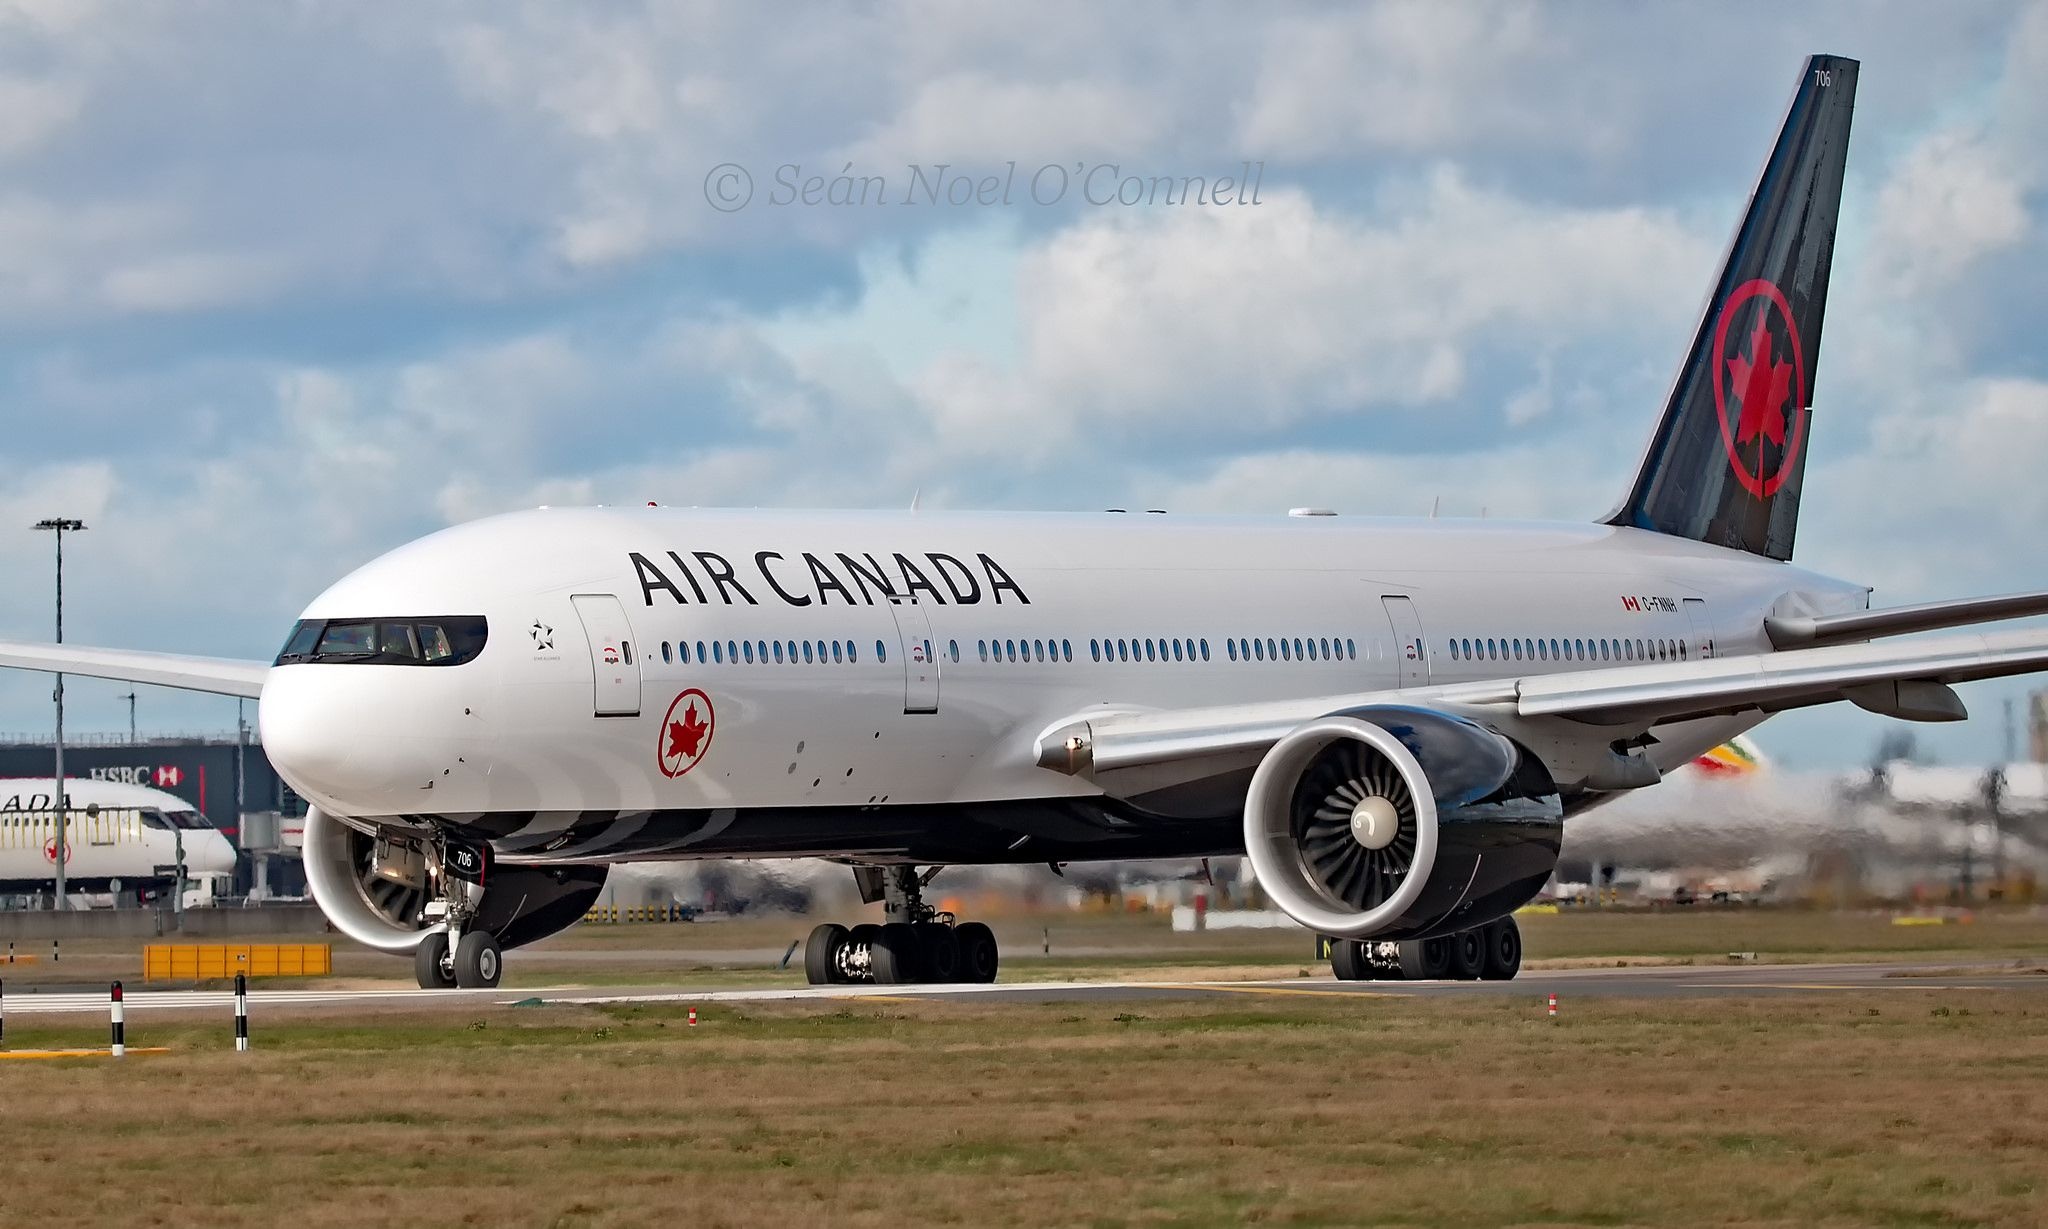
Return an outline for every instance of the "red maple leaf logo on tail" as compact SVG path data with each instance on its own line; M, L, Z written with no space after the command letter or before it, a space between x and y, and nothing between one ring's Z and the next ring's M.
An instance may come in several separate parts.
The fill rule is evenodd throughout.
M709 726L700 720L695 703L693 702L686 707L682 721L670 721L668 728L668 748L665 758L692 760L696 758Z
M1773 340L1766 327L1764 317L1760 314L1751 338L1749 358L1738 356L1727 359L1730 383L1741 408L1736 430L1736 443L1746 443L1761 434L1780 447L1784 446L1786 438L1786 419L1783 407L1789 396L1794 372L1792 364L1774 361Z

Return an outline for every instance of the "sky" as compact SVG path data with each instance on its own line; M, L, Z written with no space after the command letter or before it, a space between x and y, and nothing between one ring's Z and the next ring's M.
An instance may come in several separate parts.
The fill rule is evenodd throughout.
M2048 4L1745 4L1027 5L459 4L433 6L0 0L0 576L0 638L47 639L53 570L46 515L86 520L65 551L68 641L267 659L307 600L354 566L441 525L536 504L648 501L696 505L1165 510L1599 518L1619 500L1806 53L1863 60L1796 561L1875 586L1878 605L2048 587L2048 351L2039 338L2048 303ZM1862 763L1887 723L1841 705L1774 719L1760 739L1779 762L1808 768ZM1967 686L1972 722L1920 732L1922 749L1952 763L1997 759L2014 682ZM141 688L136 713L145 732L231 729L234 702ZM70 730L125 731L127 686L78 678L67 686ZM48 678L0 672L0 731L48 732ZM1146 185L1229 177L1236 189L1185 200Z

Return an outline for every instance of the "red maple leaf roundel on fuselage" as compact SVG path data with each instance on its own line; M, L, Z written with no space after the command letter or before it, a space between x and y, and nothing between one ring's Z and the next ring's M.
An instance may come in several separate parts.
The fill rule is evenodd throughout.
M1740 414L1735 433L1738 445L1754 440L1760 432L1773 443L1783 447L1786 434L1785 403L1790 393L1794 370L1792 363L1773 361L1773 343L1764 315L1760 313L1750 340L1749 357L1736 356L1728 359L1729 382L1740 405Z
M708 726L703 723L694 704L687 706L682 721L672 721L669 726L669 757L694 759L697 755Z
M697 764L707 752L715 727L715 715L709 698L703 691L691 688L676 696L664 718L658 747L660 768L664 775L672 778L682 776Z

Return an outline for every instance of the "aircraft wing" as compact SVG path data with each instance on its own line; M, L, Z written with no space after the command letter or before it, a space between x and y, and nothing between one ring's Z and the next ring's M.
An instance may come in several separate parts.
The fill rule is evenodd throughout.
M54 644L0 641L0 668L15 668L134 682L248 698L259 698L271 664L264 662Z
M1218 763L1259 754L1304 721L1346 709L1386 703L1441 708L1483 716L1489 709L1505 715L1644 730L1661 723L1749 711L1771 712L1844 700L1881 713L1919 720L1959 720L1967 714L1949 684L2048 670L2048 628L2000 634L1963 634L1887 644L1858 644L1530 676L1522 678L1169 711L1084 713L1043 733L1037 745L1040 766L1078 775L1198 760Z

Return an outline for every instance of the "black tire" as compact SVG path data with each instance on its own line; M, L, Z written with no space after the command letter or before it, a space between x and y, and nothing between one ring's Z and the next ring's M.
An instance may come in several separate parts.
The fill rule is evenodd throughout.
M1485 961L1481 976L1487 980L1511 980L1517 976L1522 962L1523 949L1518 924L1513 917L1506 917L1482 929L1485 942Z
M924 980L938 984L954 983L962 980L960 947L952 927L938 923L925 923L916 926Z
M1479 980L1483 973L1486 960L1485 928L1472 928L1449 936L1451 976L1458 980Z
M1444 980L1450 972L1450 942L1445 936L1425 939L1402 941L1399 946L1401 971L1405 980Z
M1350 981L1376 980L1377 972L1368 956L1367 944L1363 941L1338 939L1332 942L1332 969L1336 979Z
M993 983L996 979L999 962L999 951L996 939L991 929L983 923L971 922L956 926L954 932L960 955L960 979L970 983Z
M448 960L448 941L445 932L434 932L424 937L415 950L415 968L417 984L423 989L453 989L457 983Z
M812 985L835 984L846 980L839 961L841 949L849 942L850 934L846 927L831 922L816 926L810 933L805 943L804 962L807 983Z
M453 962L455 982L461 988L495 988L499 983L503 970L502 953L495 939L487 931L466 931L457 943Z
M875 983L889 985L910 984L921 980L922 962L919 938L910 923L883 924L872 949L871 966Z

